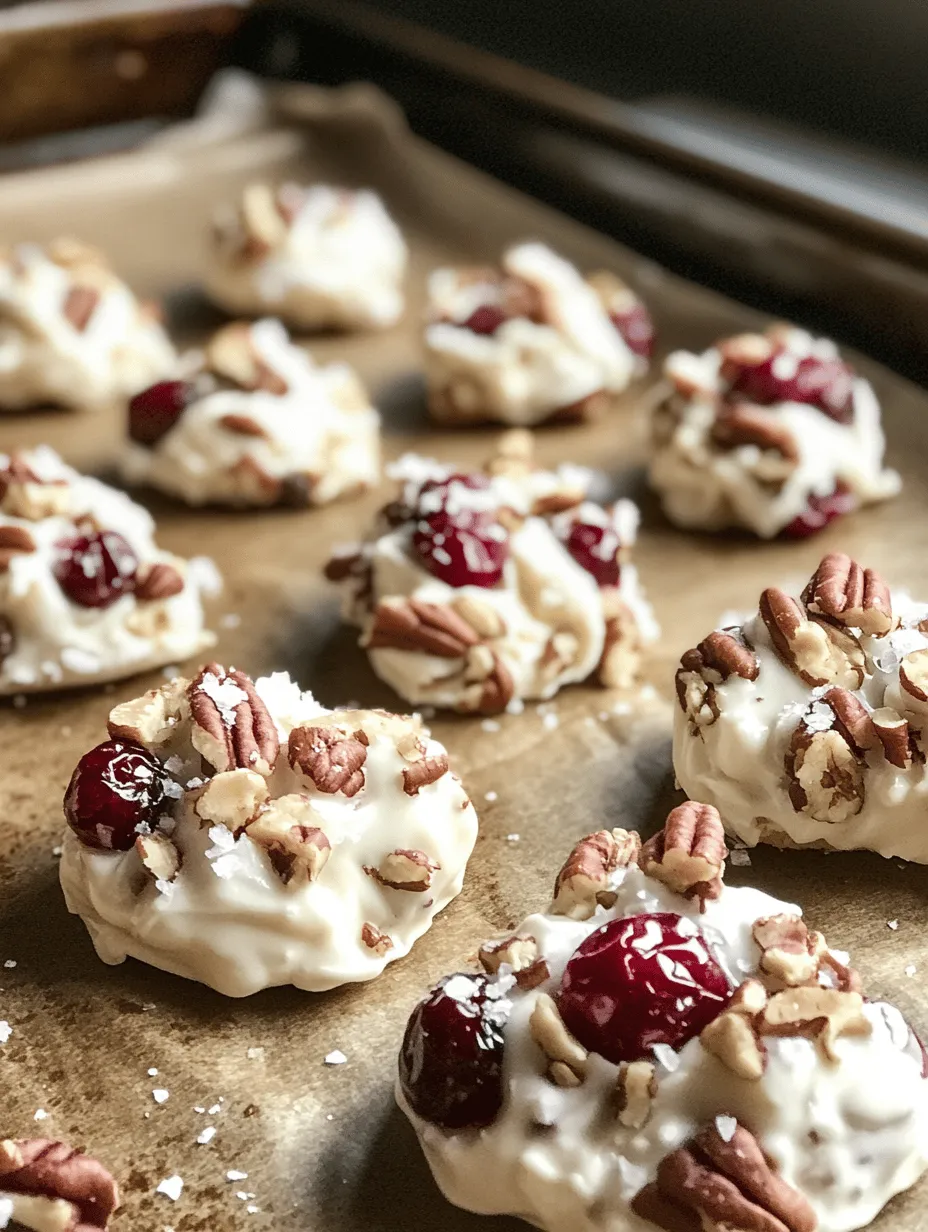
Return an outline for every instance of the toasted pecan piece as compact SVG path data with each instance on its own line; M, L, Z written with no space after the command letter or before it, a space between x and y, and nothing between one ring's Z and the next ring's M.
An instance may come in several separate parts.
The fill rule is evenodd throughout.
M803 593L802 599L809 612L844 626L860 629L864 633L883 637L894 625L891 596L888 586L876 571L862 566L844 553L830 553L823 558Z
M725 842L724 828L718 810L711 806L687 800L668 815L664 828L647 841L642 848L639 862L643 871L687 898L699 898L704 909L706 899L715 899L721 894L724 865L728 852Z

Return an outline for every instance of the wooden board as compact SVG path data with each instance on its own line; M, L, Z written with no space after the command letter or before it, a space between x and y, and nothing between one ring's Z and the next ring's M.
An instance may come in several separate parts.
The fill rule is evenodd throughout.
M408 1012L429 983L461 963L479 941L547 902L554 872L578 835L607 824L655 828L672 800L669 731L673 663L729 609L751 607L763 585L800 583L826 549L843 548L920 594L928 594L924 531L928 397L861 357L883 400L893 462L907 479L902 498L849 519L811 543L762 545L747 539L688 536L664 524L642 485L644 387L599 425L539 432L540 457L602 466L620 489L641 497L645 519L637 561L665 634L646 665L656 696L631 698L584 688L568 689L548 707L556 728L532 707L487 732L479 719L439 718L434 721L478 807L482 828L464 891L412 953L373 984L315 997L283 988L239 1003L133 962L111 969L98 961L80 920L67 916L58 886L54 847L61 841L61 796L76 759L102 737L109 706L159 682L159 675L0 709L0 1015L14 1031L0 1051L1 1133L53 1135L84 1145L108 1164L124 1186L125 1208L113 1226L138 1232L274 1229L280 1232L393 1232L441 1227L449 1232L500 1232L517 1224L468 1216L443 1202L392 1099L393 1061ZM102 245L139 290L167 292L180 333L193 337L217 321L195 293L209 210L254 176L318 175L379 187L409 235L413 250L409 309L403 324L380 336L320 340L313 352L356 363L384 412L387 456L413 448L467 464L487 456L493 432L431 431L423 414L419 345L424 277L439 260L492 260L506 242L530 235L549 241L584 267L610 266L637 283L655 312L663 350L683 344L698 348L757 321L748 311L646 265L618 246L410 138L391 104L366 88L326 95L303 86L280 96L288 124L205 146L191 139L99 163L8 178L0 204L3 239L45 238L65 230ZM252 672L288 669L326 703L398 704L339 625L336 594L318 575L330 545L359 535L390 487L317 512L195 513L153 498L162 541L173 550L211 554L226 575L227 591L216 609L220 659ZM761 852L729 878L799 902L834 945L850 949L872 993L894 1000L922 1030L928 1026L928 989L904 970L928 964L923 931L928 871L875 857ZM0 449L47 440L76 465L104 473L118 450L123 420L116 409L94 417L48 412L0 421ZM878 1226L908 1232L925 1227L917 1194L893 1205ZM176 1204L154 1193L159 1180L178 1172L186 1183ZM323 1057L335 1048L348 1055L347 1065L327 1068ZM218 1128L210 1145L195 1145L206 1123ZM151 1099L156 1085L171 1092L163 1107ZM247 1180L227 1182L227 1170L248 1172Z

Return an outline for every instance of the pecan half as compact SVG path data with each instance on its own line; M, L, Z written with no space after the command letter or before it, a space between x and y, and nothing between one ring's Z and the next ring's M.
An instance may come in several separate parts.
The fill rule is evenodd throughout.
M267 777L273 769L279 752L279 739L276 726L265 704L257 693L251 679L243 672L234 669L228 670L215 663L205 666L188 687L187 694L192 723L191 740L194 747L214 770L221 772L237 768L251 769Z
M832 552L823 558L803 593L802 599L809 611L843 626L860 629L864 633L883 637L894 625L890 590L876 570L864 568L846 554Z
M45 1139L15 1140L0 1140L0 1190L12 1203L10 1215L15 1226L59 1229L63 1232L94 1232L108 1227L110 1218L119 1205L119 1190L111 1174L96 1160L75 1150L63 1143Z
M223 825L235 834L246 826L257 814L268 798L268 790L265 778L254 770L239 768L234 770L218 772L202 786L189 793L189 799L195 815L203 825Z
M776 415L745 403L723 403L719 405L711 433L712 442L724 449L731 449L744 445L752 445L763 451L772 451L778 454L789 467L795 466L799 459L798 445L792 431L777 419Z
M26 528L11 524L0 526L0 571L6 570L15 556L33 553L36 549L36 544L32 535Z
M425 653L448 658L464 657L468 649L478 643L479 639L473 628L450 606L428 603L419 600L389 599L380 602L374 610L371 626L364 641L368 649L390 648Z
M529 1021L530 1035L547 1059L547 1076L557 1085L564 1087L575 1087L580 1085L585 1077L588 1054L586 1049L572 1036L565 1025L555 1002L549 995L542 993L537 998Z
M814 1039L827 1060L835 1063L840 1060L836 1047L838 1039L845 1035L865 1037L872 1033L872 1024L863 1011L863 998L860 992L820 987L789 988L771 997L757 1020L757 1028L761 1035L785 1037L800 1036Z
M649 1117L653 1098L657 1090L657 1084L654 1065L648 1061L621 1062L616 1083L616 1109L619 1121L624 1127L640 1129L645 1125Z
M297 768L322 792L328 794L341 793L349 798L354 796L364 787L365 777L363 768L366 760L369 739L363 729L352 732L336 727L309 726L293 728L289 736L288 757L291 767Z
M632 1211L669 1232L699 1232L710 1229L750 1232L815 1232L819 1220L806 1197L783 1180L753 1134L732 1118L718 1118L699 1132L691 1142L668 1155L659 1163L656 1180L642 1189L631 1202ZM719 1122L730 1121L732 1126L725 1125L723 1134Z
M402 771L403 789L406 795L413 796L418 794L421 787L429 785L437 781L449 771L449 761L446 752L432 757L423 757L414 761Z
M760 969L782 984L791 987L808 984L816 980L826 946L822 933L810 932L800 916L780 914L775 916L759 918L752 926L752 936L761 950Z
M381 957L395 947L392 939L378 928L369 922L363 922L361 932L361 939L363 944Z
M384 856L378 868L364 865L364 872L385 887L400 891L415 892L424 892L431 887L432 873L441 870L441 865L420 850L402 850L398 849Z
M164 562L159 562L141 569L136 577L135 596L138 601L149 601L164 600L182 592L185 585L183 576L177 568Z
M491 661L489 667L485 668L481 665L477 673L478 681L461 702L460 708L463 712L490 715L504 713L515 694L515 685L511 674L500 656L485 646L473 648L468 657L468 672L472 674L473 666L472 659L473 651L479 649L487 652Z
M870 717L876 735L887 761L898 768L906 769L915 761L924 762L925 758L918 745L916 736L905 717L889 707L885 707L873 711Z
M74 285L69 288L62 307L62 314L78 332L84 332L99 302L100 296L96 289L84 286Z
M145 869L156 881L172 882L180 870L182 859L179 850L167 836L157 833L144 836L140 835L135 841L135 849Z
M331 845L325 833L317 826L310 824L315 818L311 799L297 794L289 794L268 802L246 826L245 834L265 850L274 870L285 885L301 886L317 880L331 854Z
M616 899L610 889L611 875L618 869L636 863L641 847L640 836L634 831L615 829L611 831L603 830L586 836L576 844L556 877L551 909L552 913L579 920L589 919L595 912L597 905L611 905Z
M269 439L268 434L262 425L257 422L253 417L244 414L230 413L221 416L218 422L220 427L234 435L263 439Z
M866 765L838 729L811 731L801 721L793 735L785 759L785 768L789 778L788 793L795 812L805 812L816 821L839 824L858 814L864 806Z
M645 873L687 898L699 898L704 910L706 899L716 899L721 894L725 860L728 854L722 821L716 808L693 801L687 801L669 813L663 829L646 842L642 848L639 863Z
M524 990L534 989L551 977L546 960L539 957L537 941L532 935L518 934L495 941L486 942L479 950L478 958L485 971L494 975L504 965L509 967L516 978L517 985Z
M860 699L846 689L836 687L829 690L821 700L831 708L835 716L835 727L857 754L879 746L880 741L872 716Z
M751 979L746 981L736 990L724 1012L706 1026L700 1034L700 1041L703 1048L737 1076L748 1081L755 1081L761 1079L766 1066L766 1053L755 1024L757 1016L767 1004L767 992L759 981Z
M780 660L806 683L813 686L834 684L851 689L860 688L865 676L865 660L859 641L844 629L807 616L802 604L776 588L767 588L760 597L760 613L769 633L774 648Z

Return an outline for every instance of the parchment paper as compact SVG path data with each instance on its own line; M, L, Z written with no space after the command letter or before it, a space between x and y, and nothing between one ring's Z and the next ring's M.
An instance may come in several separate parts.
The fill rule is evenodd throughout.
M801 583L825 549L844 548L918 594L928 595L924 526L927 395L860 358L883 399L893 461L908 481L901 499L849 519L810 543L770 545L682 534L665 525L641 484L643 393L639 387L600 425L539 432L540 457L601 466L616 487L640 497L645 518L637 562L665 633L646 666L655 695L632 697L575 687L544 708L489 724L450 717L433 721L478 807L482 828L464 892L408 957L374 983L317 996L276 989L240 1003L132 962L112 969L97 961L81 922L67 915L56 880L62 792L77 758L100 739L110 706L158 683L159 675L0 709L0 1014L14 1032L0 1052L0 1134L53 1136L83 1145L107 1163L122 1183L126 1204L114 1227L147 1232L273 1228L285 1232L502 1231L519 1225L465 1215L443 1202L392 1099L394 1057L408 1012L429 983L461 964L481 940L547 902L555 870L576 837L605 824L655 828L673 799L668 737L673 663L729 609L749 609L765 584ZM210 209L252 177L316 174L380 189L413 244L409 313L400 327L379 336L323 339L312 350L356 364L384 412L387 456L412 448L467 463L487 457L493 432L429 431L420 394L418 336L424 276L438 260L492 260L506 242L530 235L548 240L583 267L609 266L636 282L655 312L663 351L684 343L696 349L757 320L749 311L650 267L616 245L411 138L391 103L365 87L330 95L297 86L278 95L279 117L259 130L192 129L132 156L9 178L0 197L2 239L46 238L67 230L103 246L139 290L169 294L173 322L192 338L220 319L198 302L195 287ZM258 673L287 668L325 702L401 706L368 669L351 631L339 627L336 596L318 573L331 545L357 536L389 488L317 512L192 512L152 497L163 543L180 553L209 553L224 571L228 589L213 611L220 660ZM918 1027L928 1029L928 995L924 987L926 870L875 857L763 852L728 876L799 902L835 946L850 949L871 993L896 1001ZM117 450L123 421L117 409L95 417L49 412L0 421L0 449L47 440L72 463L104 474ZM925 1189L893 1205L878 1226L899 1232L925 1229ZM153 1191L175 1172L185 1184L176 1204ZM337 1068L323 1062L337 1048L349 1059ZM207 1124L217 1127L211 1144L195 1143ZM169 1090L166 1104L154 1103L153 1088Z

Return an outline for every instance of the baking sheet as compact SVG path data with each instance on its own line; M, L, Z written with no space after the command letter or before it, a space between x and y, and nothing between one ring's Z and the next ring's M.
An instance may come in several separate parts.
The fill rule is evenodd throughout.
M573 687L549 704L490 724L450 716L432 721L477 805L482 827L463 893L405 959L372 984L315 996L281 988L239 1003L131 961L115 969L98 962L80 920L67 916L56 880L62 792L79 755L102 738L110 706L160 682L157 673L118 685L0 708L0 1014L14 1032L0 1052L0 1134L56 1136L87 1147L119 1177L126 1204L113 1226L135 1232L229 1232L266 1227L288 1232L516 1229L516 1222L468 1216L443 1202L392 1099L393 1060L408 1012L429 983L459 965L485 936L511 927L547 901L555 871L577 836L603 826L657 827L674 797L668 747L673 668L680 653L715 626L721 610L750 608L764 585L800 583L827 549L844 549L919 594L928 594L924 531L928 395L861 358L883 401L892 461L908 481L901 499L857 515L806 543L761 545L747 539L683 535L664 524L643 487L642 387L600 424L539 432L539 458L602 466L615 486L640 498L645 516L637 562L665 634L646 664L653 692L637 697ZM410 137L393 105L368 87L328 93L295 86L278 94L278 120L252 131L184 130L139 154L7 178L0 199L0 237L45 239L66 230L103 246L137 289L168 295L175 326L191 339L219 320L195 294L206 222L212 207L255 176L318 175L378 187L403 225L413 248L409 311L400 326L381 335L323 339L311 347L320 358L342 357L358 367L384 413L387 457L412 449L467 463L487 457L493 431L429 431L422 398L418 338L424 276L437 261L491 261L507 242L531 235L548 241L584 267L610 266L644 292L660 329L661 352L682 344L697 348L759 320L749 311L663 273L608 241ZM390 485L362 499L311 512L191 512L153 496L162 543L179 553L209 553L225 574L227 591L213 610L220 660L253 673L287 669L328 704L400 705L355 649L355 633L339 626L336 594L319 576L331 544L358 536ZM894 1000L921 1030L928 1028L928 947L922 937L928 870L870 856L761 851L728 877L799 902L835 946L850 949L871 994ZM74 464L104 474L120 444L121 415L46 412L0 421L0 449L47 441ZM900 1232L923 1230L925 1189L891 1205L878 1226ZM178 1173L185 1183L177 1203L154 1193L159 1181ZM341 1067L323 1064L335 1048L349 1058ZM206 1124L217 1128L208 1146L195 1143ZM160 1107L151 1096L156 1086L171 1093Z

